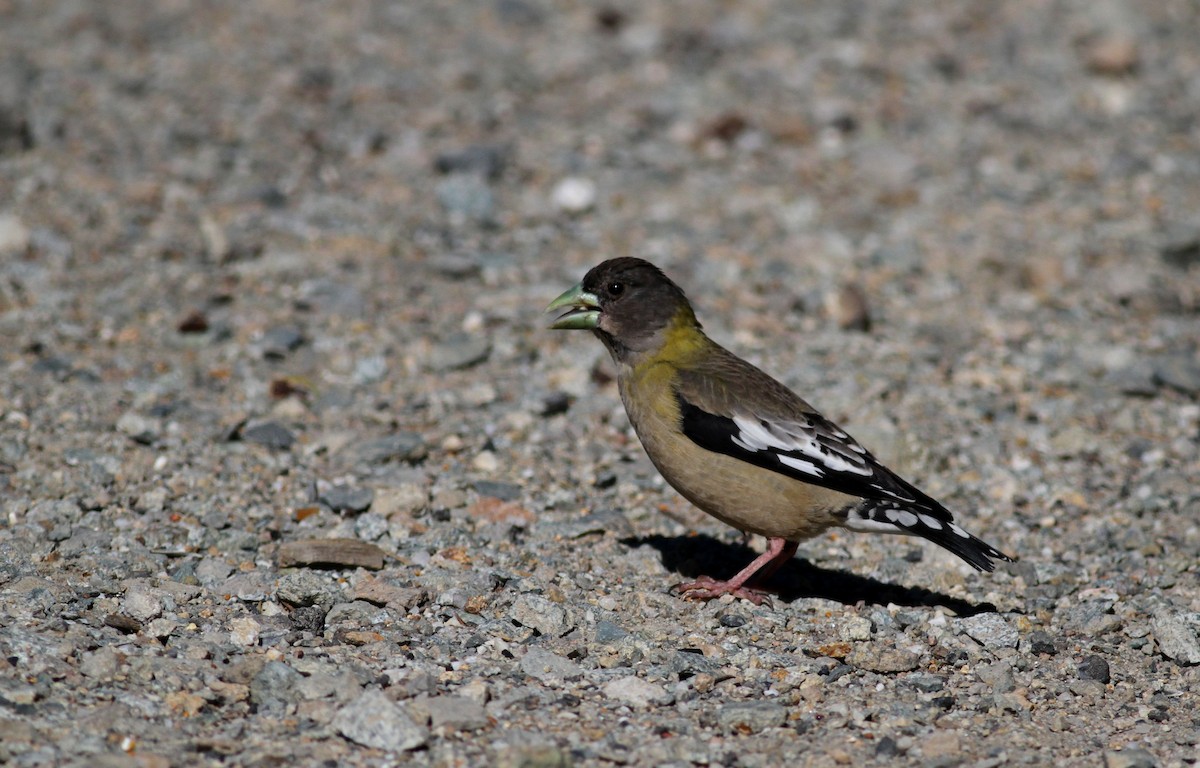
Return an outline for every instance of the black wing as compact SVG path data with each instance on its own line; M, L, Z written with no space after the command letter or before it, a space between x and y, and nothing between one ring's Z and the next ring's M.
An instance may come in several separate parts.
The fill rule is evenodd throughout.
M717 415L706 411L676 391L681 418L681 429L686 436L702 448L730 456L801 481L861 498L878 500L918 510L941 521L951 522L952 516L942 505L886 468L846 432L815 412L795 415L786 419L769 419L754 415L735 412L732 416Z

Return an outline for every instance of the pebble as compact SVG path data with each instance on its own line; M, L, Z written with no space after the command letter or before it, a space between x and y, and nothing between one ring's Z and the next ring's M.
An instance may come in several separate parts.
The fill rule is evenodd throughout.
M0 213L0 255L10 257L23 255L27 249L31 240L31 233L18 216L10 213Z
M246 647L256 646L259 642L261 626L257 620L249 617L234 618L229 622L230 632L230 641L235 645Z
M437 183L436 194L438 201L455 223L486 222L493 217L495 210L495 201L493 193L484 180L475 174L469 173L456 173Z
M749 734L758 733L768 729L783 726L787 718L787 708L780 704L769 701L751 701L747 702L734 702L723 705L716 711L716 722L724 732Z
M116 426L117 430L128 436L136 442L146 445L152 444L158 439L160 431L158 420L148 418L133 412L125 412L117 421Z
M1144 749L1132 747L1120 750L1109 750L1104 753L1104 768L1159 768L1159 763L1152 753Z
M1079 663L1077 669L1078 677L1082 680L1086 680L1097 681L1104 684L1108 684L1111 678L1109 664L1103 657L1096 655L1087 655Z
M1106 36L1095 40L1086 47L1086 60L1088 69L1095 74L1113 77L1118 77L1131 74L1137 69L1139 62L1139 54L1136 42L1128 37Z
M163 613L163 603L161 597L155 591L143 586L135 586L126 591L122 607L123 612L137 620L144 623L156 618Z
M472 144L461 149L441 153L435 158L434 167L440 174L463 173L472 173L480 175L490 181L495 181L502 175L508 163L511 150L507 146L495 144Z
M503 482L487 480L477 480L474 484L474 489L482 496L494 498L504 501L511 501L519 499L521 496L522 490L521 486L514 483Z
M251 679L249 685L249 700L260 712L282 714L290 710L298 698L298 692L294 690L303 676L289 665L279 661L267 661Z
M649 682L633 675L627 675L609 681L601 686L601 691L605 696L635 709L646 709L656 706L663 706L671 703L675 698L661 685Z
M349 740L366 747L394 752L405 752L424 746L428 740L428 734L425 728L417 724L403 708L378 690L367 690L340 709L332 722L333 728Z
M559 655L536 646L529 648L520 661L521 671L533 678L552 684L567 680L574 680L583 676L584 670L578 663Z
M1155 382L1190 395L1200 394L1200 361L1193 355L1176 355L1160 359L1155 365L1153 374Z
M427 509L429 502L429 494L426 488L416 483L404 483L399 485L380 488L376 490L372 508L376 513L385 518L401 517L406 518L411 518L415 517Z
M864 617L856 616L849 616L842 621L838 631L841 639L852 642L865 641L870 640L871 636L872 625L870 620Z
M281 423L273 421L266 421L247 426L240 430L240 438L247 442L259 444L272 449L281 450L288 450L295 444L296 438L293 432Z
M427 446L419 433L402 431L379 439L364 441L353 446L354 455L360 460L369 464L381 464L396 460L416 463L427 456Z
M1190 666L1200 664L1200 643L1195 632L1175 614L1164 610L1155 612L1151 623L1151 627L1161 653L1182 665Z
M560 637L570 629L564 608L543 596L532 594L521 594L514 602L509 611L509 616L513 621L536 630L539 634L550 637Z
M492 343L486 336L471 334L457 333L434 345L425 363L431 372L444 372L471 368L488 360L492 351Z
M293 351L300 347L305 341L305 337L301 330L292 326L283 326L268 330L263 336L260 342L262 353L267 359L278 360L284 359Z
M474 699L453 695L444 695L425 700L422 704L430 716L432 728L436 731L472 731L486 728L489 724L488 715L482 703Z
M954 620L954 625L986 648L993 651L1005 648L1014 648L1018 645L1019 636L1018 632L1004 617L994 613L987 613Z
M848 664L855 667L881 673L892 673L916 670L920 665L921 658L919 654L904 649L888 648L881 649L864 644L856 646L846 658Z
M597 192L595 183L589 179L580 177L568 177L559 181L555 186L551 194L551 200L554 207L563 212L574 214L582 213L591 209L596 204Z
M319 501L335 512L361 513L370 508L375 497L375 491L369 488L340 484L330 487L319 495Z

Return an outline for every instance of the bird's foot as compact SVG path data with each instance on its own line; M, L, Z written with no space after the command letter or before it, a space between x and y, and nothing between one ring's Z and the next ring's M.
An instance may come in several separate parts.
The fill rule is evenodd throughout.
M765 602L770 606L771 598L765 591L739 584L735 580L725 581L717 580L707 576L703 576L694 581L683 583L674 586L672 590L685 599L707 600L714 599L726 594L749 601L756 605L761 605Z

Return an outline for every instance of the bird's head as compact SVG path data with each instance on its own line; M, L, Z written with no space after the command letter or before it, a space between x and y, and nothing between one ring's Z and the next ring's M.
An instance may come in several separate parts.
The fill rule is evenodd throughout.
M665 333L676 328L699 329L694 313L682 290L656 266L644 260L631 257L623 257L604 261L590 270L580 283L563 293L547 307L546 312L561 312L549 327L556 329L584 329L594 331L616 355L624 351L638 352L649 350L661 344Z

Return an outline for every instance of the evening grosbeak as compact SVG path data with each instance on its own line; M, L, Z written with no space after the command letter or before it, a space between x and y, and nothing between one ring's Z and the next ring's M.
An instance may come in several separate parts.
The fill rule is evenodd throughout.
M555 299L545 311L562 313L550 324L553 329L590 329L607 348L616 366L619 391L630 421L652 462L670 485L703 511L744 532L766 536L769 549L727 582L705 577L676 587L686 597L709 599L728 594L762 603L760 584L793 556L800 542L833 527L868 532L918 535L949 550L980 571L993 571L993 560L1011 561L1010 557L962 529L945 507L887 468L847 433L775 379L707 338L682 290L659 269L645 260L626 257L606 261L589 270L582 282Z

